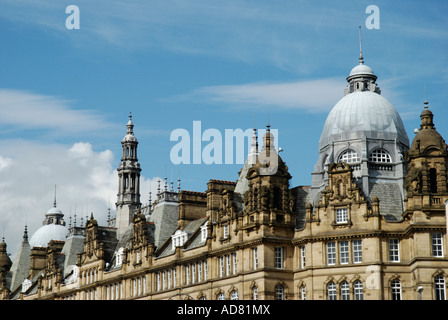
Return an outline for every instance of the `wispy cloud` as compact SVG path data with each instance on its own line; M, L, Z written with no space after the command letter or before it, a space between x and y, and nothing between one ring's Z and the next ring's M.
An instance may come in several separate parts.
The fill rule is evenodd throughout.
M342 79L331 78L327 79L310 80L292 82L272 83L263 82L257 83L251 83L239 85L226 85L203 87L186 94L164 99L167 102L178 102L188 100L214 104L218 104L222 107L231 109L231 110L244 108L249 109L263 109L275 107L282 109L301 109L311 113L318 112L327 112L334 106L335 102L342 98L346 83Z
M38 129L45 129L52 130L62 135L86 132L110 128L112 125L106 121L103 116L92 110L79 110L75 109L70 105L74 102L56 97L39 94L21 90L0 89L0 124L7 126L9 130Z

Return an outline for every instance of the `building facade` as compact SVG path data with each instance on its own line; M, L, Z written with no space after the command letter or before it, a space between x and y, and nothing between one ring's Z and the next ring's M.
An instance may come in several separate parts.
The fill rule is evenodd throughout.
M47 214L43 225L30 245L26 228L22 244L13 262L8 257L5 242L0 243L0 295L1 299L86 300L147 299L268 300L409 300L414 299L445 300L448 271L446 203L448 199L447 171L448 163L447 145L435 128L433 115L426 102L422 112L420 129L410 144L399 114L389 102L383 98L372 69L365 65L361 54L358 65L350 71L344 96L329 113L319 143L319 156L313 173L311 186L290 186L291 175L288 168L273 146L273 137L268 126L260 148L255 128L250 152L237 181L209 180L205 193L183 190L159 184L156 200L146 206L140 203L139 179L141 170L137 157L137 140L134 135L131 115L127 124L127 132L122 142L123 154L118 170L117 215L109 219L106 226L99 226L93 215L79 226L75 222L66 228L62 213L54 206ZM274 172L266 172L266 163L260 161L260 155L267 152L278 162Z

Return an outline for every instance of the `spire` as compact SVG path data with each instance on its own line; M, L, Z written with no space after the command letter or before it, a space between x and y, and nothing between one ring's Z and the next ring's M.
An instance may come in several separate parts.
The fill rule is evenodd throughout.
M428 109L427 93L426 88L426 82L424 85L425 97L425 101L424 103L425 107L423 108Z
M134 126L132 120L132 115L130 111L129 116L129 120L127 124L127 134L129 135L133 135L133 128Z
M359 26L359 41L360 51L359 64L363 64L364 63L363 61L364 57L363 59L362 47L362 43L361 30L361 26Z
M23 242L28 242L28 236L27 225L25 225L24 233L23 238Z
M54 198L53 207L56 208L57 207L56 196L56 184L54 187Z
M181 183L180 174L180 167L179 169L178 178L177 182L178 180L178 184L177 189L179 194L180 193L181 187L180 181Z

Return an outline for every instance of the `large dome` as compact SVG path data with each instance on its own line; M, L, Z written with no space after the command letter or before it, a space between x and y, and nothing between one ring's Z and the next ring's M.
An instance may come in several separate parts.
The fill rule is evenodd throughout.
M377 93L369 91L355 91L343 97L334 107L329 114L326 120L319 143L319 147L322 148L334 142L365 137L367 138L395 140L409 146L409 141L401 119L398 113L388 100Z
M47 224L49 225L44 225L37 230L32 236L30 240L30 247L47 247L49 242L52 240L62 241L66 241L66 237L68 233L68 229L64 226L59 224Z

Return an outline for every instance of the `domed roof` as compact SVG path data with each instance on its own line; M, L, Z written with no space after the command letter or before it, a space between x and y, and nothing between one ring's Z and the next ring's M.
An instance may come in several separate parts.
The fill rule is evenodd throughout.
M433 114L426 106L420 115L421 119L421 124L420 129L413 139L410 150L410 155L416 155L424 153L434 149L440 152L447 153L447 146L443 138L437 131L434 126L433 119Z
M355 91L344 96L334 107L329 114L326 120L319 143L319 147L322 148L333 142L359 138L364 136L367 138L396 140L406 145L409 145L409 140L400 117L398 113L388 100L377 93L369 91Z
M59 224L47 224L49 225L44 225L37 230L32 236L30 240L30 244L31 248L34 247L47 247L49 242L52 240L65 241L68 233L68 229L64 226Z
M374 73L372 69L368 66L364 64L359 64L353 68L350 73L349 76L360 75L374 75Z

